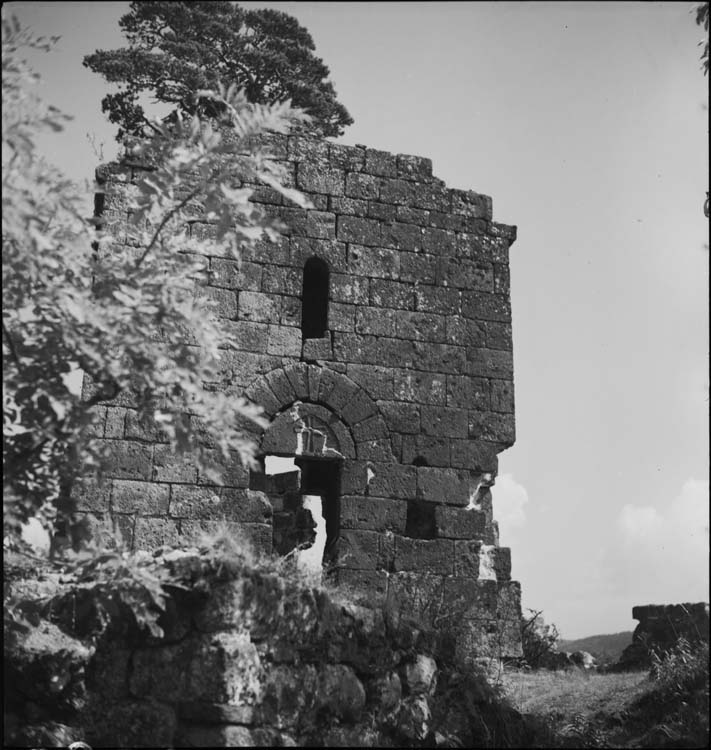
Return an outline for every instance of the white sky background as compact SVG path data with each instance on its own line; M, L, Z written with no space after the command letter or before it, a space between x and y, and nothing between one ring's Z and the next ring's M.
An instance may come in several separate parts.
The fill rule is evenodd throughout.
M522 582L524 605L538 609L568 638L634 628L630 607L637 604L708 600L708 224L701 210L708 186L707 81L699 67L701 33L687 3L300 3L242 3L249 7L274 7L294 15L311 32L340 98L355 120L341 142L431 157L435 174L452 186L492 195L495 220L518 225L518 239L511 252L517 443L500 457L500 476L492 494L504 544L512 547L514 577ZM114 155L113 132L99 110L105 82L80 65L84 54L123 45L117 23L128 3L15 2L4 6L40 33L63 35L56 52L35 58L46 98L77 118L64 134L44 138L40 144L73 179L91 178L97 160L84 134L93 132L107 159Z

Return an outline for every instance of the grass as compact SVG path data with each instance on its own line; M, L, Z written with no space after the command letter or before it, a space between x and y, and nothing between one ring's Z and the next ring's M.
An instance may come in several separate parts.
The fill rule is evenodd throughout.
M648 671L620 673L592 673L576 669L556 671L541 670L533 671L506 670L501 679L501 685L506 696L514 707L534 721L540 731L533 747L636 748L706 747L708 743L708 644L694 648L683 646L669 652L657 668L656 677L651 677Z

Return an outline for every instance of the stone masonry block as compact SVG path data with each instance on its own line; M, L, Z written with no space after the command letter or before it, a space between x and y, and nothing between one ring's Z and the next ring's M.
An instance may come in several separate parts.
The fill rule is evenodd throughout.
M299 357L301 354L301 347L302 343L301 332L298 328L285 326L270 325L268 334L267 353L275 355Z
M450 448L451 438L439 438L422 435L402 435L401 461L405 464L413 464L437 467L450 467Z
M418 225L396 222L388 222L383 224L381 229L383 246L399 250L403 250L411 252L416 252L420 250L422 246L422 230Z
M399 205L411 205L413 201L415 193L418 187L417 183L399 179L385 179L381 181L380 194L380 200L387 203L391 203Z
M333 195L343 195L345 186L345 170L331 167L326 163L312 163L302 162L297 165L297 173L296 180L298 188L312 192Z
M259 291L261 287L262 275L262 266L256 263L245 262L239 263L233 260L218 258L210 258L210 284L215 287L219 287L236 291Z
M451 190L452 204L452 211L456 214L462 214L476 218L491 220L492 216L492 199L488 196L479 194L472 191L467 191L454 189Z
M379 462L391 462L395 461L395 454L391 442L388 438L361 440L357 445L357 455L359 459L368 461Z
M421 410L423 434L441 437L460 438L467 437L468 418L467 410L448 407L422 405Z
M451 231L430 227L422 229L422 247L425 252L431 253L440 256L454 256L456 249L456 244L457 238L455 233Z
M243 489L193 487L188 486L173 486L170 504L170 515L175 518L200 519L226 520L249 523L270 523L272 515L272 508L267 496L260 492Z
M254 323L244 320L239 321L225 321L225 328L231 337L230 346L235 349L257 353L266 353L267 348L268 328L266 323Z
M347 423L354 425L376 415L377 410L372 400L366 396L363 392L356 392L341 411L340 414Z
M513 357L511 352L499 350L467 347L467 355L466 372L471 376L505 379L509 380L513 378Z
M461 311L462 302L461 299L461 292L457 290L438 286L420 286L415 289L415 298L416 310L424 312L439 313L447 315L458 315Z
M376 531L345 529L341 531L338 546L338 566L350 569L358 569L373 570L380 569L389 570L392 564L393 550L393 539Z
M490 473L497 474L498 468L497 445L485 441L463 440L451 440L451 464L453 468L462 468L469 469L477 473Z
M262 283L261 291L268 294L286 294L294 296L300 295L302 290L302 274L301 269L294 267L270 266L265 271Z
M395 399L422 404L445 405L446 401L446 376L430 373L426 373L409 370L393 370L393 386Z
M357 199L377 199L379 196L380 180L371 175L350 173L346 175L345 190L345 194L350 197Z
M389 429L396 432L408 434L418 434L421 428L420 421L420 408L418 404L395 401L379 401L378 406L384 416Z
M446 339L447 343L482 348L486 346L486 323L475 321L456 315L446 316Z
M360 334L395 337L396 333L396 321L394 315L383 315L383 311L378 308L365 307L356 310L355 317L355 331Z
M169 482L196 483L197 479L197 470L195 466L188 455L177 455L171 452L169 446L155 446L154 453L153 482ZM149 479L151 477L147 476L143 478Z
M397 279L399 275L399 253L395 250L377 247L367 247L354 244L350 244L348 252L348 269L351 274L373 278Z
M370 285L370 303L378 307L393 308L407 310L415 310L416 289L412 285L389 280L372 279Z
M395 221L397 217L397 211L398 207L394 204L382 203L371 199L368 203L368 209L367 214L368 218L376 219L382 222L390 223Z
M450 190L440 183L434 181L427 184L418 183L418 189L413 198L413 204L416 208L433 210L441 212L449 212L451 205Z
M465 317L472 318L476 320L489 320L510 323L511 319L511 313L510 300L506 295L492 294L484 292L470 292L464 291L462 299L462 313Z
M329 304L328 317L328 326L331 331L351 332L355 332L355 316L358 308L354 305L337 303L333 302Z
M365 163L365 147L349 146L329 142L329 161L332 166L338 168L343 169L349 172L359 172L363 167Z
M493 264L494 272L494 287L493 292L506 295L510 294L510 273L508 265L497 263Z
M513 414L505 414L493 412L478 412L474 411L469 413L469 437L478 440L485 440L512 445L515 440L515 424Z
M435 518L438 537L454 539L485 539L486 529L486 516L483 512L472 509L464 509L438 505L435 509Z
M458 374L466 372L467 350L463 347L447 344L425 342L413 341L415 355L414 360L414 368L437 373L447 373Z
M396 156L388 152L374 149L367 148L365 154L365 164L363 170L367 174L384 177L395 177L397 174L397 161Z
M288 405L298 399L293 386L283 369L279 368L271 371L265 375L265 379L268 385L275 397L281 407Z
M179 534L177 524L173 520L165 518L152 518L140 517L136 519L134 531L134 548L138 550L143 550L152 551L160 547L177 544L179 539Z
M468 539L454 541L454 575L460 577L465 577L477 579L479 575L479 555L482 544L482 540L474 540Z
M399 178L425 182L431 180L432 176L432 163L431 159L421 157L402 154L397 154L397 173Z
M453 574L454 564L454 544L452 540L444 539L427 540L423 539L414 539L398 536L395 539L395 552L393 566L394 571L416 571L431 574L449 576Z
M490 381L491 383L491 407L492 411L514 414L514 386L512 381L506 380L498 380L494 379Z
M356 496L346 496L341 498L341 529L361 529L372 530L381 532L390 531L400 534L404 532L406 521L407 503L402 500Z
M379 222L371 219L347 216L339 216L337 222L337 238L341 241L363 245L372 246L376 246L380 244L381 235Z
M306 262L312 257L317 257L327 262L330 272L344 273L347 269L346 252L346 247L345 243L327 239L321 239L310 237L295 237L291 239L290 264L299 269L299 287L294 294L301 295L301 273Z
M302 345L301 358L304 360L329 360L333 358L331 335L327 335L321 338L304 339Z
M417 476L415 467L383 463L372 463L370 467L372 476L367 485L367 495L376 497L405 499L415 497L417 482Z
M329 142L320 139L301 136L289 136L288 141L287 154L287 158L294 161L322 162L326 162L329 157Z
M436 279L436 256L428 254L408 252L400 251L400 271L399 280L406 282L413 282L419 284L434 284Z
M148 417L141 419L136 411L127 409L125 421L125 435L127 439L137 440L154 443L163 442L167 442L167 435L156 422Z
M343 464L341 475L341 491L343 495L365 495L370 478L369 467L373 464L365 461L348 461Z
M121 479L138 479L149 480L151 476L151 467L154 448L149 445L135 442L123 441L110 441L111 450L105 468L106 477ZM108 441L100 441L106 445ZM160 446L155 448L160 451Z
M105 409L105 420L103 436L107 438L118 439L125 437L131 438L135 436L125 434L126 413L127 409L119 407L109 407Z
M140 515L167 516L170 491L170 485L126 480L114 480L111 501L112 512L125 513L136 513Z
M223 289L210 286L206 286L201 289L198 296L210 300L216 315L221 318L232 320L236 319L237 315L237 296L235 292L227 289Z
M439 258L437 277L438 283L451 287L488 292L493 292L494 282L493 268L491 264L454 256L445 256Z
M488 410L490 406L490 381L485 378L476 378L465 376L447 375L447 406L478 410Z
M467 506L471 494L476 486L470 471L429 467L417 467L417 498L441 504L449 504L463 506Z
M331 293L331 298L334 302L355 304L360 305L368 304L369 294L369 279L351 275L339 274L332 274L330 279Z
M254 403L262 407L266 415L272 416L278 412L282 405L269 387L267 381L261 378L243 392L245 397Z
M393 389L392 370L389 368L370 365L349 364L347 367L347 373L348 377L364 389L372 398L377 400L393 398Z
M90 511L96 513L103 513L108 511L113 482L112 480L106 480L100 483L95 478L83 477L76 480L72 487L71 496L75 503L78 511Z
M248 320L256 322L271 323L278 319L278 307L271 295L259 292L243 291L239 293L239 317L243 320Z
M310 394L309 375L312 367L304 363L299 363L285 369L285 373L293 389L295 396L298 400L317 400L312 392Z
M486 333L486 346L491 349L497 349L501 350L512 351L512 331L510 323L487 321L482 324Z
M446 320L444 316L428 313L405 311L398 311L391 316L396 328L396 335L400 338L432 342L444 342L446 338Z
M352 430L356 443L361 443L365 441L387 438L388 434L387 426L381 415L376 414L368 418L353 425Z

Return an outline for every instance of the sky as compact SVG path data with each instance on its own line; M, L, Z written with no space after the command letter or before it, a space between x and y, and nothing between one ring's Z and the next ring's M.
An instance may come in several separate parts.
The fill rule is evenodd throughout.
M518 239L510 251L516 402L517 444L502 454L493 499L503 545L512 547L513 577L522 583L523 607L537 610L567 638L634 629L633 605L709 600L708 343L708 222L702 211L708 185L708 80L699 69L701 31L687 3L612 2L246 3L243 7L280 9L296 17L310 32L342 102L356 120L339 142L432 158L435 175L454 187L492 195L495 221L518 225ZM85 53L123 46L118 21L128 3L10 2L4 8L40 34L62 36L53 53L31 57L43 79L40 92L76 119L62 133L41 139L39 146L74 180L91 180L95 164L115 156L114 131L99 109L107 84L80 64Z

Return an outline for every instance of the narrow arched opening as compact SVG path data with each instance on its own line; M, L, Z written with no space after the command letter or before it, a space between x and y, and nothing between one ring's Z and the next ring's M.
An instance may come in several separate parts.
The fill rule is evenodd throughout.
M302 290L302 318L301 322L302 338L307 339L324 337L328 328L329 273L328 264L320 258L312 257L306 263L304 267Z

